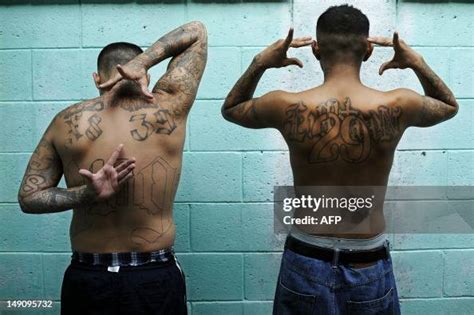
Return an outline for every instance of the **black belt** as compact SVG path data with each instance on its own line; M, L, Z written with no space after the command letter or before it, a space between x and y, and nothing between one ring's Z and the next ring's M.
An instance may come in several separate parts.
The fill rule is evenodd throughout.
M296 253L304 256L334 263L335 264L366 263L374 262L383 259L389 258L389 251L388 244L371 250L335 250L312 245L299 240L291 236L288 236L285 244L285 249L288 249Z

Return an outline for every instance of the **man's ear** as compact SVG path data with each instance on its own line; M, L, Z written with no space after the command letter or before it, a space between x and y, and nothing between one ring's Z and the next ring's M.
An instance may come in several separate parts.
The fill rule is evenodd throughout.
M312 50L313 54L317 60L320 60L320 50L318 42L315 40L314 39L311 45Z
M364 62L368 60L372 54L373 50L374 47L372 43L368 42L367 52L366 53L363 60Z
M147 73L147 77L148 83L147 85L149 85L151 81L151 77L149 73Z
M93 75L93 78L96 88L100 90L99 86L101 83L100 77L98 73L94 72L93 71L92 77Z

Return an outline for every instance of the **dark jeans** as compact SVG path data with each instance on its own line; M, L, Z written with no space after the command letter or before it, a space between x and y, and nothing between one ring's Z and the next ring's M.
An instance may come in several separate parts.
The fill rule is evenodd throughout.
M371 266L362 268L353 268L347 265L338 265L334 266L329 262L303 256L295 253L288 249L284 250L275 298L273 313L277 315L298 314L298 315L315 314L333 315L340 314L400 314L400 309L391 259L384 259Z
M168 262L150 263L142 266L126 267L121 267L119 272L108 272L106 266L95 266L87 265L73 261L66 270L62 286L61 301L61 314L174 314L187 314L185 281L184 276L174 259Z

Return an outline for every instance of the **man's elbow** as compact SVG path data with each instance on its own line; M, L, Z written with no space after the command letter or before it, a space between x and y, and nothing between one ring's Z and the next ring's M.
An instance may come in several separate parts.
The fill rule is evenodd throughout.
M32 214L37 213L37 212L33 210L28 201L24 196L18 195L18 199L17 199L21 210L22 210L23 213Z
M459 108L459 104L455 100L454 103L450 105L449 109L447 113L447 120L452 118L458 114Z
M206 38L207 36L207 30L205 24L200 21L196 21L198 20L194 21L193 21L189 23L193 25L198 31L198 33L201 38Z
M221 111L222 117L226 120L230 122L234 122L234 121L231 116L231 111L230 109L225 107L226 106L222 106Z

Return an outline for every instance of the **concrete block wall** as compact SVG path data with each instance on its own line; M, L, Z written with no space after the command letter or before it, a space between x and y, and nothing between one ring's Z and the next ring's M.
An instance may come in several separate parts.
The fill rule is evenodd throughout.
M68 225L71 213L35 216L22 214L16 202L16 192L28 158L53 114L70 103L97 95L91 76L99 48L112 41L131 41L146 47L167 31L187 21L200 20L206 24L209 32L209 61L198 97L190 115L183 173L175 208L178 231L176 247L187 277L189 307L193 314L270 314L283 240L272 232L272 193L274 185L290 184L292 180L286 145L277 133L271 130L245 130L221 119L219 108L226 94L255 54L266 45L285 35L289 26L294 24L296 36L314 35L316 17L329 6L343 1L316 0L272 1L110 1L103 0L31 1L0 0L0 7L0 146L0 299L53 299L55 308L46 313L57 314L61 279L69 258ZM347 0L368 14L373 35L390 36L394 30L418 50L455 92L461 107L458 115L451 121L429 129L408 129L397 152L390 182L397 185L472 185L474 181L474 134L472 123L474 116L474 35L473 28L474 4L464 1ZM392 235L393 255L404 314L472 314L474 307L474 237L470 235ZM267 71L257 91L257 95L272 89L300 90L322 82L322 73L308 48L290 52L304 61L305 69L291 68ZM377 48L363 69L363 81L376 88L387 89L403 86L422 91L412 71L388 71L382 78L377 75L378 66L392 55L391 49ZM160 65L151 71L155 79L164 71L165 65Z

